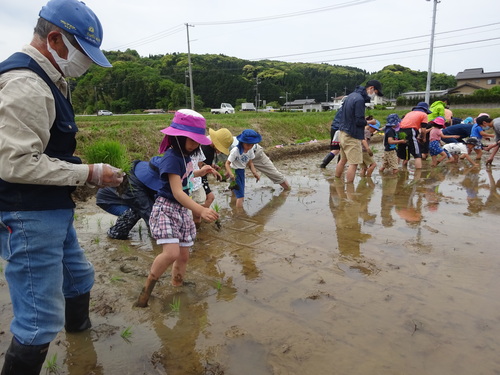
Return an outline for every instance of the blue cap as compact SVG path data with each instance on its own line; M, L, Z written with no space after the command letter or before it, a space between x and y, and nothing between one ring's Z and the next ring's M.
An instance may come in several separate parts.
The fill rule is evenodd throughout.
M50 0L40 11L39 16L44 19L73 35L81 47L89 57L98 65L104 67L113 67L104 55L100 48L102 42L103 32L101 24L95 13L82 2L77 0Z
M377 131L380 130L380 123L377 119L376 122L376 124L367 124L371 127L377 130Z
M262 138L260 134L254 130L250 129L245 129L241 134L236 137L239 142L250 144L256 144L260 142L261 142Z
M397 114L395 113L388 115L386 119L386 126L392 127L393 126L397 126L401 121L401 120Z
M432 112L429 108L428 104L425 102L420 102L416 105L418 106L413 107L412 110L419 110L428 114L432 113Z

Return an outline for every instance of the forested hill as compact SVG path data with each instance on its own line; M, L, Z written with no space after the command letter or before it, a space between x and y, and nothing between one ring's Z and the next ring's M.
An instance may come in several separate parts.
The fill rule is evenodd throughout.
M195 100L195 108L199 110L220 106L221 101L236 105L242 102L254 102L257 88L260 100L275 104L283 104L286 98L290 100L310 98L322 101L332 97L350 93L356 86L372 78L379 79L382 83L387 97L396 97L401 92L425 89L427 73L413 70L399 65L391 65L373 74L357 68L327 64L293 63L266 60L256 61L243 60L239 58L212 54L201 55L191 54ZM188 66L188 56L184 53L179 53L141 57L135 50L128 50L124 52L116 51L104 52L114 67L109 69L93 65L85 75L72 81L72 96L76 114L94 113L99 109L108 109L116 113L127 113L146 109L159 108L171 110L190 106L190 100ZM455 87L455 77L445 74L433 74L433 89Z

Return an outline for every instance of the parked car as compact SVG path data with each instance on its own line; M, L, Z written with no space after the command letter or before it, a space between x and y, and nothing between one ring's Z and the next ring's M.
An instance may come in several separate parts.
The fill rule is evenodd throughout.
M244 111L256 111L255 105L252 103L242 103L241 106L241 110Z
M114 114L111 111L107 110L99 110L97 115L100 116L110 116Z
M231 104L227 103L221 103L221 104L220 108L211 109L211 113L214 114L234 114L234 109Z

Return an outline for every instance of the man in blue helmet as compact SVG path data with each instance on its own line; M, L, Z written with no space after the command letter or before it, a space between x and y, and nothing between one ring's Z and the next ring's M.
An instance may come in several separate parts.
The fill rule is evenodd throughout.
M90 328L89 309L90 291L94 282L94 269L80 248L73 224L74 204L71 194L75 187L86 183L98 186L118 186L123 180L123 172L107 164L84 165L74 154L76 144L75 135L77 130L66 77L77 77L85 73L92 63L105 67L111 66L100 49L102 38L102 28L97 16L83 3L76 0L50 0L41 10L31 43L0 64L0 254L7 262L5 273L12 303L14 316L11 326L13 337L5 356L1 375L21 374L26 375L39 374L51 342L64 326L67 332L79 332Z

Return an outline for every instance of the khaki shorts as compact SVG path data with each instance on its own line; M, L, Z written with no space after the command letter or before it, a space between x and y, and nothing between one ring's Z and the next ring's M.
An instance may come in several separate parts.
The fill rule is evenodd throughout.
M341 148L340 147L341 158L344 158L348 164L353 164L360 165L363 161L363 154L362 149L361 140L352 137L344 131L339 131L339 140Z
M384 151L383 162L383 168L393 170L395 170L399 168L398 156L397 155L396 150L393 150L389 151Z

